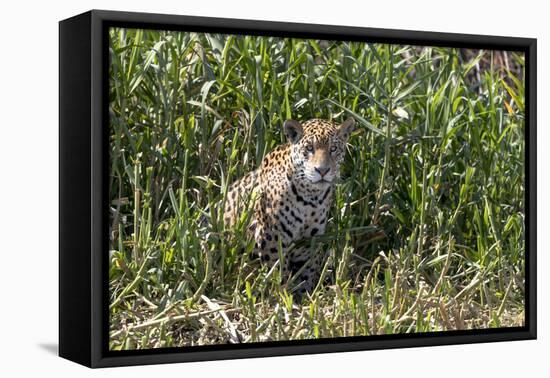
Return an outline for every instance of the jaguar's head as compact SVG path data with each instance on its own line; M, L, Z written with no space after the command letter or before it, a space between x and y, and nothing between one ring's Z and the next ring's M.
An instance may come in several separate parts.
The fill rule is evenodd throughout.
M348 118L344 123L338 124L325 120L315 119L309 120L303 123L293 120L289 120L285 121L284 126L285 134L291 145L291 158L297 174L303 177L312 183L317 184L331 184L339 175L340 165L344 158L346 145L350 135L354 128L355 122L353 118Z

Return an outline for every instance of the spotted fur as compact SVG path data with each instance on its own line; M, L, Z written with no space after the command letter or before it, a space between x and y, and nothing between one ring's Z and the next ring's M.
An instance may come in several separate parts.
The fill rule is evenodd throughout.
M323 257L311 247L295 247L296 242L318 235L322 235L325 231L332 201L335 181L339 176L340 165L344 157L346 145L354 126L354 120L350 118L340 125L322 119L312 119L302 124L290 119L283 124L288 143L278 146L263 159L259 168L249 173L230 186L224 209L224 219L226 227L233 227L239 219L246 206L254 206L253 218L249 229L255 240L255 252L265 264L273 265L279 258L279 244L284 258L283 273L288 276L297 274L300 294L313 289L318 281Z

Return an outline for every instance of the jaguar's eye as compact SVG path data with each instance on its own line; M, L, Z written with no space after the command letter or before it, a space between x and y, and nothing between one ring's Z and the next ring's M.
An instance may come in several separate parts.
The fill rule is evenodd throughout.
M314 148L313 149L313 145L309 144L306 146L306 150L309 152L313 152Z
M334 145L330 148L330 152L335 152L337 149L338 148Z

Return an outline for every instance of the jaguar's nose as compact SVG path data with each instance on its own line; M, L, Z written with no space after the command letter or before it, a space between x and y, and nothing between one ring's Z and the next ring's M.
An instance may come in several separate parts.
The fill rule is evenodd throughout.
M326 175L330 169L330 167L315 167L315 171L318 172L321 176L322 177Z

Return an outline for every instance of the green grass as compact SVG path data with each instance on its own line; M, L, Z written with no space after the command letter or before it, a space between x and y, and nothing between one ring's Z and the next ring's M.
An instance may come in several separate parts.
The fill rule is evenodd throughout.
M115 350L198 345L516 326L524 324L524 56L518 53L407 46L119 29L110 32L110 276L110 348ZM323 280L312 294L299 304L292 295L293 284L283 281L277 267L269 269L250 257L251 242L244 237L248 213L243 214L243 223L232 230L224 230L212 205L222 200L230 183L257 167L264 155L285 141L281 124L288 118L303 120L316 117L340 121L353 115L357 122L342 171L326 235L316 240L328 256ZM211 217L211 227L200 220Z

